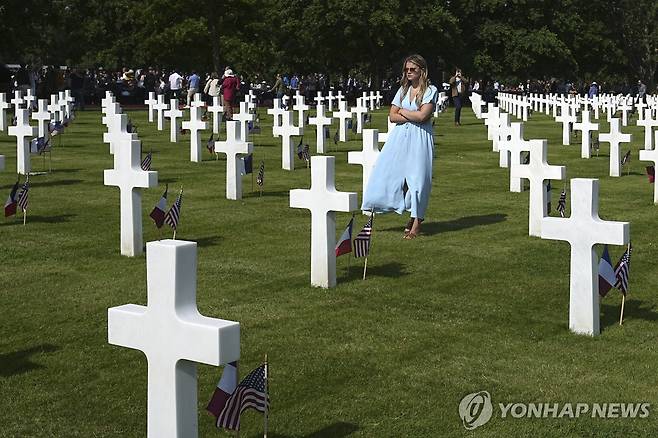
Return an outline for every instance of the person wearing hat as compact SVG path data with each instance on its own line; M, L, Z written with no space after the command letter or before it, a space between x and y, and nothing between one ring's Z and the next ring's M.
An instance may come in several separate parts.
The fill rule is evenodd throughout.
M237 92L240 86L240 82L231 69L227 69L224 74L224 78L221 85L222 93L224 101L224 108L226 117L228 120L232 120L233 111L233 107Z
M588 98L591 99L595 96L598 96L599 92L599 88L597 83L594 80L590 86L588 92Z

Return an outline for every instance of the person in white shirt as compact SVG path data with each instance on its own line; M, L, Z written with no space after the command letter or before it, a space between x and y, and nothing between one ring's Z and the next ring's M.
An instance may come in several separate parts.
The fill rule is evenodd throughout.
M182 86L182 82L183 78L175 69L169 76L170 98L180 99L179 98Z

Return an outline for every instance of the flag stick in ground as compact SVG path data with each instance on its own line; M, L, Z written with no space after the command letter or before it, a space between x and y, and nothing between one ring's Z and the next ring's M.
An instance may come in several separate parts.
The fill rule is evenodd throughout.
M269 398L268 393L268 363L267 354L265 354L264 361L264 379L265 399L264 424L264 438L267 438L268 427L268 423L269 407L268 402L267 402Z
M626 297L623 293L622 295L622 299L620 315L619 325L621 326L623 323L623 316L624 312L625 298Z
M368 249L368 253L365 258L363 274L363 280L365 280L367 271L368 258L369 254L372 244L372 234L374 226L374 209L375 208L371 209L371 218L372 222L371 223L371 234L369 238L370 241Z
M628 288L627 286L627 290L622 293L622 300L620 312L620 316L619 325L621 326L623 323L623 317L624 311L626 294L628 293L629 286ZM627 251L630 255L630 241L627 247Z

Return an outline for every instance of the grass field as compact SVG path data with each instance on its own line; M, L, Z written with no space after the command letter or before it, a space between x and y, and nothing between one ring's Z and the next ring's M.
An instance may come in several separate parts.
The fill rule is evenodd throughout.
M644 134L635 126L623 130L634 134L629 176L609 178L607 145L602 145L601 156L580 160L580 145L561 146L561 125L538 113L525 126L525 138L547 138L550 163L567 165L567 176L600 178L600 214L603 219L629 221L634 248L625 324L618 326L620 293L613 291L601 302L601 337L573 336L568 330L569 244L528 237L528 193L509 193L508 169L500 169L483 124L465 110L462 127L453 127L451 109L439 117L436 124L433 192L422 236L412 241L401 240L405 218L394 214L376 217L368 279L360 280L362 261L338 259L338 287L330 290L310 288L310 212L289 208L288 190L309 187L310 171L297 159L294 173L280 170L280 139L271 138L271 119L261 110L262 134L254 136L256 169L262 158L266 165L264 197L251 192L251 177L244 178L245 197L241 202L225 200L225 160L216 161L204 150L204 163L190 163L188 135L177 144L170 143L168 130L159 132L142 111L126 111L138 128L144 151L153 150L153 168L159 172L160 187L143 191L144 241L159 238L148 214L169 182L171 204L180 185L185 189L178 238L198 242L198 308L203 315L241 322L241 375L258 365L266 352L270 362L270 437L362 437L652 436L658 428L656 365L658 361L657 206L652 205L652 190L637 155ZM103 170L112 167L98 111L83 111L52 151L52 173L32 177L27 227L16 217L0 222L0 437L145 437L147 361L141 352L107 344L107 308L128 303L146 304L145 257L126 258L119 254L119 190L103 185ZM501 418L497 403L573 403L652 402L651 416L642 419L556 418ZM469 433L462 425L457 406L464 395L484 389L491 392L495 414L489 423ZM203 411L222 370L199 364L199 436L225 436ZM347 151L360 149L360 135L336 150L336 189L360 192L361 166L347 165ZM15 138L0 133L0 153L6 155L6 170L0 173L0 196L7 196L15 179ZM250 411L243 419L242 438L262 434L262 416ZM373 127L386 128L386 109L374 113ZM339 212L337 236L349 220L349 214ZM564 183L553 181L553 207ZM33 171L43 170L42 157L33 157ZM624 248L610 247L614 265ZM306 137L314 150L314 131L307 128ZM356 230L366 221L359 215Z

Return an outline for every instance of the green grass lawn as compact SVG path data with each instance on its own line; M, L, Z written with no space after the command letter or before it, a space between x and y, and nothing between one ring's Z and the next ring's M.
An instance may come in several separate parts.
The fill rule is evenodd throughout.
M620 294L614 290L601 302L601 337L576 336L568 331L569 244L528 237L528 193L509 193L508 169L500 169L483 124L466 109L461 128L452 126L452 109L440 116L436 124L433 192L421 238L407 242L400 237L407 218L393 214L376 217L367 281L361 281L362 260L338 259L338 286L330 291L310 287L310 213L289 207L289 189L310 187L310 171L297 158L295 172L282 171L280 139L271 138L271 119L261 109L262 134L254 136L256 170L262 158L266 165L264 197L251 190L251 176L244 179L244 200L225 200L225 160L211 158L204 146L204 163L189 162L189 135L172 145L168 129L159 133L143 111L126 111L138 128L143 150L153 150L153 168L159 172L160 187L143 191L144 241L156 240L159 236L148 215L168 182L171 204L181 184L185 190L178 238L198 242L198 308L203 315L241 322L241 376L258 365L266 352L270 361L271 437L588 436L649 436L658 428L658 411L643 419L502 419L496 403L518 402L573 403L647 402L657 404L658 325L656 207L637 151L644 144L641 127L623 128L634 135L630 176L608 178L608 144L603 144L599 158L580 159L580 145L561 146L561 125L538 113L525 126L525 137L549 140L549 163L567 165L567 177L600 178L600 214L603 219L630 222L634 248L625 324L618 326ZM103 169L112 168L99 111L83 111L52 150L52 174L33 176L27 227L23 227L20 216L0 222L0 267L0 437L145 437L147 363L141 352L107 344L107 308L128 303L146 304L145 256L130 258L119 255L119 189L103 186ZM481 390L490 391L495 407L491 422L471 432L463 428L457 406L464 395ZM361 167L347 164L347 151L360 149L360 138L350 134L351 141L339 144L336 153L336 189L361 192ZM199 436L223 436L204 409L222 370L199 364ZM4 201L15 179L15 138L0 133L0 153L6 155L6 170L0 173L0 195ZM262 416L252 411L243 417L243 438L262 434ZM373 126L386 130L386 109L373 115ZM338 237L351 215L338 213ZM553 207L564 183L553 181ZM33 157L33 171L43 170L42 157ZM306 136L314 151L315 131L307 127ZM614 265L624 248L610 247ZM366 220L358 214L355 233Z

